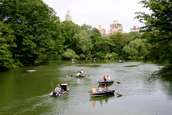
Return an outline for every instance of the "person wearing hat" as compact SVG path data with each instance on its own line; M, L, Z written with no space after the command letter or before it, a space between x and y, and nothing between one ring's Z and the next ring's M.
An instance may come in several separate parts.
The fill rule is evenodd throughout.
M59 84L58 84L56 88L55 89L56 95L59 95L61 91L61 88Z
M92 91L92 93L97 93L95 86L93 86Z

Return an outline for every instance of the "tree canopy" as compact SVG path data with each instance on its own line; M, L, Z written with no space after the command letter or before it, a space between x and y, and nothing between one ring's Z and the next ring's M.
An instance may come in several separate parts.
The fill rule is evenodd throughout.
M0 3L0 66L1 70L4 70L14 68L18 66L32 65L36 65L41 63L47 61L54 59L72 59L70 58L84 59L89 56L91 58L112 59L120 57L127 59L145 59L150 57L152 59L162 59L171 57L171 27L170 23L171 17L165 20L168 16L171 16L171 7L171 3L167 1L162 1L161 0L162 4L158 4L158 0L154 0L148 1L144 0L140 2L146 7L151 7L156 14L152 13L153 14L137 13L139 18L141 22L144 21L146 25L142 28L144 31L144 35L137 32L123 33L115 32L108 36L103 37L97 28L93 28L89 25L85 24L81 25L81 26L71 21L66 20L62 22L56 14L56 12L41 0L1 0ZM150 54L153 52L155 55L147 57L150 49ZM159 21L163 19L163 22ZM166 9L163 7L167 7ZM168 25L167 27L164 25Z
M163 60L169 59L170 61L170 65L162 69L160 73L166 74L171 76L172 74L171 70L172 68L172 1L170 0L143 0L139 2L144 5L142 7L149 8L150 12L150 14L147 14L143 12L137 12L137 17L135 18L139 19L140 22L145 23L145 26L142 27L142 31L146 33L147 33L146 39L148 40L146 41L152 45L152 47L150 50L150 54L149 52L150 59L155 60L160 60L165 61Z

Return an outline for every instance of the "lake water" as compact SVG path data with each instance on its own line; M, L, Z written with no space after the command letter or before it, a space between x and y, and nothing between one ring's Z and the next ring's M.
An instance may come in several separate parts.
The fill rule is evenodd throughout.
M171 82L163 81L160 79L152 79L148 80L153 72L159 70L161 66L157 64L146 62L137 62L137 61L121 63L116 63L116 61L100 60L95 62L93 61L77 61L73 63L69 61L53 61L44 64L40 66L32 66L24 67L0 73L0 115L172 115L172 86ZM92 86L98 87L98 81L103 78L104 75L109 75L114 82L108 89L115 89L115 95L95 98L91 98L88 92L92 90ZM49 97L49 94L52 90L52 84L54 89L57 84L63 83L67 83L66 74L68 77L69 94L65 96L61 97L53 98L55 97ZM84 78L76 78L75 76L77 72L83 68L85 76ZM37 72L29 73L25 71L29 69L33 69ZM117 93L123 94L119 98ZM118 81L121 84L117 84Z

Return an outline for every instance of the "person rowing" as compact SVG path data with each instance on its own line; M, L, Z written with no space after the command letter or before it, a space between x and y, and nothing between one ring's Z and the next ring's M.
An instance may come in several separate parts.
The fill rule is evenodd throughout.
M104 76L103 80L106 81L107 80L105 76Z
M54 96L56 96L62 93L61 90L62 92L62 90L59 84L58 83L57 87L56 87L54 92L53 93Z
M92 88L92 93L98 93L94 85Z
M106 90L102 87L102 85L98 88L98 92L101 93L108 91Z

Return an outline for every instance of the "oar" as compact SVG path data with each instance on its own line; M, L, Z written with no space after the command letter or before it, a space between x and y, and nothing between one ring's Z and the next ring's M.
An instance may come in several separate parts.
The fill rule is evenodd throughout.
M52 80L51 79L52 91L54 91L53 86Z
M74 75L69 75L71 77Z
M120 82L118 81L116 81L112 80L118 84L120 84Z
M122 96L122 94L116 93L118 96Z

